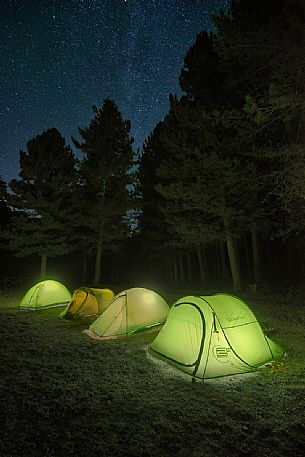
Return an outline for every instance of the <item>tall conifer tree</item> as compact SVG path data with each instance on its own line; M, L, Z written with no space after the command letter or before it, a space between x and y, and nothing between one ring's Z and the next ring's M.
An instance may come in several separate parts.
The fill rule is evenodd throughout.
M72 232L71 225L71 204L73 200L75 180L75 159L69 146L65 146L65 140L57 130L53 128L46 131L30 140L27 144L27 151L20 151L20 179L15 179L10 182L11 193L8 198L10 204L14 209L10 229L6 234L8 241L8 248L13 251L16 256L22 257L36 254L41 257L41 267L40 276L42 280L46 275L47 261L48 257L62 255L74 249L71 239Z
M8 222L10 214L10 212L7 201L7 190L5 181L0 177L0 226L4 227Z
M85 206L83 205L82 223L86 231L87 241L95 250L95 270L93 282L98 285L101 279L101 262L103 250L108 249L113 249L128 236L130 228L128 224L128 211L133 207L130 185L133 181L131 170L133 163L133 153L132 146L133 140L130 136L131 123L123 118L114 101L105 98L102 108L92 107L95 115L88 127L78 129L84 143L73 140L77 148L81 150L84 156L80 167L81 187L81 193Z

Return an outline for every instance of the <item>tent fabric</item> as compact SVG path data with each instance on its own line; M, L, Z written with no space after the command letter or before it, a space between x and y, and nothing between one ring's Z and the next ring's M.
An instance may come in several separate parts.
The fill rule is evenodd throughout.
M264 333L259 323L246 303L236 297L225 294L218 294L210 296L189 296L181 298L174 304L162 329L150 346L148 351L154 356L164 360L194 377L206 379L254 371L265 363L281 359L285 352L279 345L268 338Z
M56 281L52 280L46 280L41 282L40 282L30 288L21 301L19 305L19 308L34 310L50 308L52 307L65 306L69 303L71 299L71 295L67 288L62 284Z
M87 317L102 314L105 310L110 304L114 297L113 291L109 289L99 289L83 287L74 291L73 296L71 301L66 308L59 316L67 319Z
M143 288L133 288L123 291L116 295L108 308L89 326L89 331L85 331L88 335L94 337L98 336L103 338L113 336L125 335L151 327L159 325L164 323L169 311L169 307L163 298L153 291Z

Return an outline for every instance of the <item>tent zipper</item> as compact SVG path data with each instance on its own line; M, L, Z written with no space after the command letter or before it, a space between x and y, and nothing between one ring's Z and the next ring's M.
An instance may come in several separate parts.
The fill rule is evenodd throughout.
M219 333L216 326L216 314L217 313L213 312L213 329L214 333Z

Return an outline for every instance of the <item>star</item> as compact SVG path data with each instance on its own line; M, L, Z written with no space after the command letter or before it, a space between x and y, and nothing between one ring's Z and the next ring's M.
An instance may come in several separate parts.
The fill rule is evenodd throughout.
M0 133L1 143L0 154L6 159L1 161L0 176L9 181L18 175L19 150L26 148L26 143L33 137L49 128L56 127L65 137L68 144L72 145L71 136L78 137L78 127L87 127L92 117L92 105L101 106L106 96L114 99L124 118L130 119L132 127L131 133L135 140L135 149L140 148L154 127L165 115L169 107L168 97L170 93L180 94L179 77L186 52L194 42L199 31L213 28L211 15L229 7L230 0L209 0L197 2L186 2L182 0L141 0L125 1L87 0L30 2L26 0L4 1L1 9L0 26L1 59L0 66L0 110L1 114Z

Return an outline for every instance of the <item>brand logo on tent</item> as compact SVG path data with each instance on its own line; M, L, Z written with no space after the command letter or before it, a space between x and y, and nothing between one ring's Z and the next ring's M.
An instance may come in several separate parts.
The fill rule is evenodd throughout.
M236 317L227 317L227 320L230 322L244 319L246 317L244 316L238 316Z
M223 362L228 362L229 358L228 357L229 353L231 350L230 348L226 347L215 346L213 350L214 355L217 359L218 361Z

